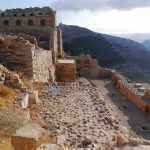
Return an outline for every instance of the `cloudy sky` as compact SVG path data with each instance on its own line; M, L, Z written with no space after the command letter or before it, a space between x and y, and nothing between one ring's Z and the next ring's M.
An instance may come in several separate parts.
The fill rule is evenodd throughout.
M5 10L3 9L10 8L28 7L41 6L39 7L46 6L51 6L51 7L56 9L59 13L58 14L59 20L62 20L62 23L66 24L77 25L88 28L94 31L105 33L113 34L128 33L145 33L149 32L150 34L150 0L0 0L0 9Z

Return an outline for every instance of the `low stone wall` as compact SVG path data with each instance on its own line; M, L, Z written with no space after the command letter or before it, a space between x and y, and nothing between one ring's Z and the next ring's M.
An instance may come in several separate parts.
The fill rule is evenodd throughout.
M75 60L58 60L58 62L56 64L56 81L59 82L76 82L76 65L74 61Z
M111 70L109 69L100 68L99 71L99 77L102 78L110 78L111 76Z
M126 97L136 106L143 111L145 111L146 104L147 105L148 105L150 109L150 105L145 102L143 98L142 100L142 97L137 95L129 86L120 80L119 80L117 84L117 89Z
M145 97L139 95L133 91L131 87L129 87L128 83L124 81L123 80L120 75L112 71L111 78L115 85L118 90L127 98L138 108L141 109L145 114L147 111L147 115L150 116L150 103L145 100ZM148 93L147 92L145 96L144 94L144 96L148 97Z

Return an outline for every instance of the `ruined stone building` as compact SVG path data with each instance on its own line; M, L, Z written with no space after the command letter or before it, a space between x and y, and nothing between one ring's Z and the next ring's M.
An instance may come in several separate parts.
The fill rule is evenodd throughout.
M37 8L39 7L35 8L17 9L6 10L1 12L0 13L0 32L8 34L13 33L13 34L20 33L31 35L35 36L38 40L38 44L42 47L47 48L45 49L58 50L58 48L61 52L62 48L61 32L59 28L57 28L56 13L56 11L54 11L50 8L49 7Z
M12 70L20 71L30 77L35 81L40 81L44 82L49 81L54 81L55 79L59 82L68 81L64 78L68 78L69 74L69 71L66 72L67 66L66 69L61 69L62 73L60 72L58 73L58 69L55 67L59 66L59 59L61 59L61 65L63 60L66 59L62 57L64 56L62 41L62 35L61 31L57 26L56 15L56 11L53 11L50 7L39 8L35 7L37 8L15 9L7 10L0 12L0 34L1 32L0 41L0 63ZM61 74L65 75L63 79L56 78L56 73L55 70L57 70L57 74ZM71 63L69 61L64 63L66 66L73 65L75 66L75 62ZM72 69L72 73L76 74L76 70L75 67L71 67ZM69 81L75 81L76 79L74 75L73 75Z
M110 75L110 71L99 66L97 59L93 59L89 54L82 54L78 56L71 56L67 57L70 59L71 58L75 59L76 63L77 71L78 76L81 76L89 78L93 78L106 77Z

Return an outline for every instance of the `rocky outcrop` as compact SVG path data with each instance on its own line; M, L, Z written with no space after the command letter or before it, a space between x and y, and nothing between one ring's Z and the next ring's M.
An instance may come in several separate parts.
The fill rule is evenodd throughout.
M0 84L4 84L13 88L15 88L20 89L24 87L24 84L20 78L19 75L12 72L5 68L4 66L0 65Z

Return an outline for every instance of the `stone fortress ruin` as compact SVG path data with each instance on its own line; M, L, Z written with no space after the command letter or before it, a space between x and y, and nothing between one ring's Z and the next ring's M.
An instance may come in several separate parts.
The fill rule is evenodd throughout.
M103 83L99 89L92 79L99 80L105 78L112 81L117 89L135 105L142 110L148 116L150 116L150 105L149 101L150 95L150 91L146 85L145 89L143 86L148 84L133 83L114 70L103 68L99 65L96 59L93 59L89 54L82 54L78 56L65 56L63 48L61 30L57 27L56 12L48 7L39 8L16 9L0 11L0 85L10 87L21 91L20 93L13 103L12 106L13 113L19 111L19 115L15 123L16 125L21 116L27 122L15 131L15 135L11 133L11 146L16 150L80 150L84 149L101 150L107 150L114 149L118 150L123 146L127 146L126 149L130 149L132 147L137 147L141 150L145 150L145 146L150 150L150 142L139 138L130 132L120 120L114 112L114 106L109 102L107 90L101 91L105 88ZM33 87L27 87L19 76L18 72L20 72L32 79L33 83L38 82L41 86L36 89ZM111 93L111 96L115 97L115 93ZM0 115L3 113L0 106ZM1 136L0 138L0 147L1 145Z
M56 12L52 10L52 9L48 7L42 8L35 8L17 9L7 10L0 13L0 33L2 33L0 37L0 50L1 54L0 63L12 70L15 70L23 72L26 75L30 77L35 81L42 81L44 82L49 81L53 81L57 79L58 82L60 78L56 78L55 69L55 68L63 63L63 61L59 62L60 61L56 61L61 58L65 60L64 55L62 43L62 39L61 30L57 26L56 16ZM75 65L74 61L70 65L73 67L70 67L72 74L76 74ZM69 81L76 81L75 75L69 77L74 77ZM69 64L69 60L67 63L65 61L66 67L66 71ZM66 72L63 78L68 77ZM67 81L61 77L61 81ZM59 73L64 71L62 68Z
M11 33L23 33L36 36L37 37L41 40L49 40L50 36L50 32L53 30L57 30L56 28L57 24L56 19L56 11L54 11L50 8L49 7L48 7L41 8L35 8L17 9L6 10L0 13L0 32Z

